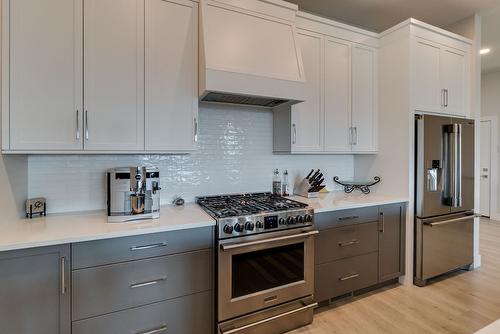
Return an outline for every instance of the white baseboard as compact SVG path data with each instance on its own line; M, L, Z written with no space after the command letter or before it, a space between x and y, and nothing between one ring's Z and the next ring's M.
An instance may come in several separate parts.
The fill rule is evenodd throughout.
M480 254L476 254L474 257L473 269L477 269L477 268L481 267L481 256Z

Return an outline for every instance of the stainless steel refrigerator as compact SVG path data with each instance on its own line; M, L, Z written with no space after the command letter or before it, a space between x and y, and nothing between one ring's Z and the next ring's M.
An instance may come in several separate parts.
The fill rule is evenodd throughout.
M468 269L473 261L474 201L474 120L425 115L416 115L415 178L415 272L414 283L419 286L425 286L429 279L457 269Z

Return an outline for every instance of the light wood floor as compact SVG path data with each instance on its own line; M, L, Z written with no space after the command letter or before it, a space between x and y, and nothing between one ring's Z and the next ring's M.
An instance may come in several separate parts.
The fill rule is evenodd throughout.
M448 279L437 282L424 288L395 285L336 306L319 310L312 325L294 331L288 334L330 334L337 333L348 334L352 333L371 334L451 333L455 334L466 333L473 333L494 321L500 319L500 223L487 220L482 220L480 228L480 252L482 256L482 268L473 271L452 275Z

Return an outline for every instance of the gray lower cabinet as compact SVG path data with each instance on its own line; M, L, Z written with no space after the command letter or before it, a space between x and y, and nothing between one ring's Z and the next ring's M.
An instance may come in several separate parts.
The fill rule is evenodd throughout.
M199 293L180 298L173 299L136 308L113 313L84 320L77 321L73 323L73 334L136 334L155 333L159 334L163 333L182 334L207 334L212 333L213 328L212 314L210 311L213 307L212 293L208 290L207 292Z
M69 245L65 245L16 251L0 252L0 333L25 334L71 334L70 306L70 288L69 283L70 272L69 259L70 249Z
M383 282L403 275L405 271L405 236L406 206L399 204L394 205L388 205L380 208L379 258L379 281Z
M405 204L394 204L383 206L323 213L315 215L316 224L320 232L315 241L315 299L320 302L391 280L400 276L404 275L405 253Z

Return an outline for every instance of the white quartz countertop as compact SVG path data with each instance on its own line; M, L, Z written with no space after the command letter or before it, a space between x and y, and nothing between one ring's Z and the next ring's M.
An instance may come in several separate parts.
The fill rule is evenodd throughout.
M4 251L63 244L137 235L194 228L214 226L216 221L208 215L197 204L187 204L181 207L165 206L161 207L161 215L159 219L125 223L108 223L106 213L102 211L77 213L53 214L43 217L38 217L31 219L19 219L7 222L0 222L0 251ZM319 198L309 199L297 196L290 197L291 199L305 203L314 208L315 213L407 202L407 198L391 196L353 194L345 194L341 192L319 194Z
M307 204L314 209L315 213L318 213L341 210L383 205L408 202L408 198L403 197L372 194L365 195L361 193L357 192L349 194L338 192L320 193L318 198L306 198L299 196L292 196L290 199Z
M38 217L31 219L19 219L13 222L3 222L0 226L0 251L12 250L96 240L178 230L211 226L215 226L215 221L196 204L187 204L181 207L165 206L161 207L161 214L159 219L122 223L108 223L105 211L59 214L52 214L45 217Z

